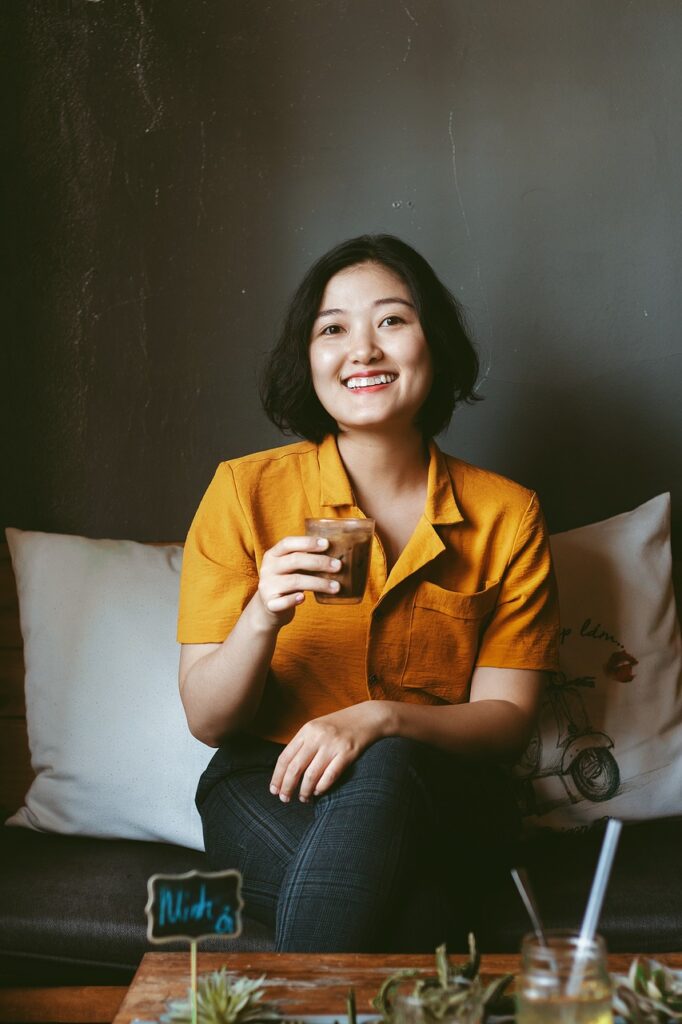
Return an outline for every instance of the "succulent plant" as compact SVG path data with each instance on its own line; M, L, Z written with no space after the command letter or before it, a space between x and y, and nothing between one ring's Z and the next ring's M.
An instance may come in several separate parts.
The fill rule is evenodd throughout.
M417 979L410 994L421 1002L426 1019L431 1018L436 1023L445 1020L461 1019L469 1024L482 1024L490 1013L500 1014L513 1013L513 1003L502 995L514 976L509 974L499 978L484 986L479 976L480 958L473 934L469 934L469 960L461 965L450 965L445 944L436 949L436 975ZM393 1024L395 994L402 985L419 974L417 970L405 969L389 977L382 985L372 1004L381 1014L386 1024Z
M614 1004L625 1019L633 1024L663 1024L668 1021L682 1021L682 972L671 970L655 960L641 960L637 957L631 964L627 977L615 976Z
M279 1020L280 1016L272 1005L260 1002L264 995L264 976L258 979L251 979L244 977L232 978L224 967L219 971L200 976L197 981L197 1024L257 1024L261 1022ZM187 999L168 1001L168 1011L160 1017L160 1024L192 1024L192 994L189 988Z

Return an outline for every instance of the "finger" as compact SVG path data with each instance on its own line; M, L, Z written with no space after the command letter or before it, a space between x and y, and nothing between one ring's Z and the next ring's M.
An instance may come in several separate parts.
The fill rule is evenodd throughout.
M276 564L275 573L285 575L303 571L308 572L337 572L341 567L341 560L327 555L301 552L294 552L279 557Z
M313 796L319 796L328 791L338 779L350 762L351 759L346 759L340 755L336 755L328 764L318 781L313 791Z
M267 609L272 612L279 612L300 604L305 600L305 594L301 592L294 592L296 593L280 596L273 597L264 601Z
M328 538L315 537L314 536L288 536L283 538L269 549L269 553L278 557L296 551L318 552L327 548L329 543Z
M279 795L281 785L286 771L291 760L303 745L303 740L297 734L289 743L281 753L276 763L270 785L270 790L273 795Z
M299 792L299 799L303 802L308 802L315 790L326 769L330 762L330 753L319 750L302 775Z
M308 747L304 745L290 760L285 771L279 790L279 798L284 802L289 802L298 787L301 777L316 754L316 749Z
M265 602L294 593L307 590L328 593L335 593L341 588L338 580L319 576L303 574L294 574L286 576L274 576L261 581L262 585L261 592L265 591L264 600Z

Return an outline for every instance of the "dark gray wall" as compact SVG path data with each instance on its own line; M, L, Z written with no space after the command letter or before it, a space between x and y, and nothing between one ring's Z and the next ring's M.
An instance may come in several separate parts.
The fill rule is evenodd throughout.
M458 412L442 446L538 488L554 531L623 511L663 490L673 489L679 521L682 441L680 146L682 6L678 0L296 0L259 3L249 0L3 0L3 35L11 53L2 73L6 127L3 156L9 202L4 235L4 280L3 491L0 522L25 528L146 539L180 539L218 460L285 442L260 411L255 385L256 370L275 333L286 299L309 263L334 242L364 231L394 231L422 251L465 306L483 357L485 402Z

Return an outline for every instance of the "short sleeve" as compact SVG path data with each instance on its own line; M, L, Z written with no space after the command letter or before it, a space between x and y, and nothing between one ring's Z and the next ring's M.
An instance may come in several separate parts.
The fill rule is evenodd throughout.
M180 587L177 639L180 643L222 643L229 634L258 585L258 575L253 550L252 534L240 503L231 466L227 462L220 464L202 500L191 524L184 548Z
M476 662L477 666L502 667L554 671L558 671L559 627L559 611L557 591L546 524L536 496L534 493L518 528L509 560L502 578L497 601L491 619L483 633Z

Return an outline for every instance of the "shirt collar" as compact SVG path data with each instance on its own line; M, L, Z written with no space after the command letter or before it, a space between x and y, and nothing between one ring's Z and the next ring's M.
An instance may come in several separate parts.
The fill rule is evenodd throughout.
M346 505L351 506L355 504L351 486L343 463L337 447L336 438L333 434L328 434L318 447L318 457L320 473L320 506L337 506Z
M462 521L463 517L456 502L452 481L445 456L432 438L428 443L430 456L428 471L425 517L431 524L448 524ZM318 458L320 474L320 507L352 506L355 504L351 486L334 435L328 434L318 447Z
M427 494L425 509L425 518L433 524L449 524L463 521L463 517L460 511L455 497L452 477L448 468L446 457L434 440L430 438L429 443L430 460L428 473Z

